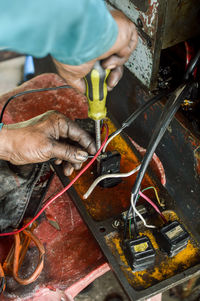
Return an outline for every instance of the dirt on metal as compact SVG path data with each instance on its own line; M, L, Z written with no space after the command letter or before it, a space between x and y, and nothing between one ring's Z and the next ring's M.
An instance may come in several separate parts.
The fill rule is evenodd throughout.
M192 239L190 239L186 248L174 257L170 259L165 253L161 252L153 234L150 230L142 229L141 230L140 234L148 236L152 243L152 244L156 251L156 257L155 266L146 270L138 272L133 272L129 266L125 257L122 247L122 243L121 234L116 232L111 233L105 237L107 244L121 267L128 282L132 285L134 289L140 291L184 271L200 262L200 251ZM98 185L87 200L83 200L82 196L85 193L96 177L95 172L96 166L92 166L75 184L75 188L77 192L82 199L88 212L95 221L101 221L118 215L122 212L126 210L130 203L130 192L136 178L136 175L123 179L122 182L115 187L111 188L103 188ZM127 172L136 167L140 163L130 147L121 136L117 136L108 146L108 150L117 150L121 155L121 172ZM170 221L179 219L175 212L167 210L162 213L165 215L166 219ZM162 220L156 213L150 221L157 226L162 226ZM142 188L149 186L154 185L150 177L146 175L142 184ZM115 128L111 121L107 119L107 123L109 127L109 133L113 132ZM145 193L156 202L154 192L149 190L145 192Z
M106 241L112 252L118 261L126 277L128 282L132 285L134 289L139 291L145 289L158 283L175 275L184 271L200 262L200 250L192 239L189 240L187 247L178 254L172 258L170 258L165 254L159 250L159 247L153 234L150 230L145 230L140 232L140 235L144 235L148 236L156 252L156 259L154 267L146 269L147 270L137 272L133 272L129 266L125 257L122 247L122 241L120 235L116 232L111 234L106 237ZM168 221L179 220L179 219L175 212L166 209L163 213ZM157 219L157 227L160 223L160 219Z
M131 189L135 181L137 173L127 178L123 178L121 183L115 187L111 188L104 188L97 186L88 199L83 201L89 214L91 215L94 220L98 221L102 221L111 217L117 216L122 212L126 210L129 205L130 201L130 195ZM120 135L113 139L108 146L107 150L117 150L121 155L121 172L124 173L129 172L140 164L137 157L133 152L131 148ZM94 165L88 169L74 185L75 188L81 199L82 197L93 182L96 178L95 172L97 167ZM143 187L154 185L152 181L148 175L146 175L143 182ZM115 129L115 128L111 121L108 118L107 122L109 129L109 133L112 133ZM75 173L70 178L71 181L75 175ZM104 138L103 134L102 141Z

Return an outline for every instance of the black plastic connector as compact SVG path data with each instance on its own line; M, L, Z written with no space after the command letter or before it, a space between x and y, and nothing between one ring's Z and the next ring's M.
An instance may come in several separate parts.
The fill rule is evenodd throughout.
M147 236L142 236L135 239L125 241L124 252L127 260L130 266L133 271L141 271L153 266L155 262L155 256L156 254L154 249L150 240Z
M158 244L161 249L167 253L169 257L172 257L176 255L181 251L186 248L189 238L189 234L183 226L177 221L172 221L159 230L156 234L156 239Z
M102 155L102 157L99 162L98 176L104 175L107 174L120 173L120 166L121 156L119 152L115 151L112 152L108 151ZM110 178L103 180L98 184L102 187L106 188L115 186L121 182L121 178Z

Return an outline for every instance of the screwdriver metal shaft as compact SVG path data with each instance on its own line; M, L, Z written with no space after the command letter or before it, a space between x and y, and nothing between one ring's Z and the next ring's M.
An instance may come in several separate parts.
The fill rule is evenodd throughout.
M101 133L100 124L101 120L95 120L95 126L96 140L96 145L97 151L100 149L101 145Z

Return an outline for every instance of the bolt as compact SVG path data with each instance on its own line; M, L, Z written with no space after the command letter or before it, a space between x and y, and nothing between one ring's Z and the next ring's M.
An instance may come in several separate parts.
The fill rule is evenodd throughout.
M138 26L141 28L143 28L143 24L141 19L139 18L138 17L137 22Z
M112 224L113 228L118 228L120 225L120 220L114 220Z

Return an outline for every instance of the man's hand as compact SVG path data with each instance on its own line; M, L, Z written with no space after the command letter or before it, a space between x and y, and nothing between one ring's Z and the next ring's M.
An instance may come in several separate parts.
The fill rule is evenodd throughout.
M122 12L115 10L110 11L118 26L118 36L116 41L112 48L108 51L99 57L91 61L86 63L79 66L66 65L54 60L56 66L59 73L67 82L69 84L84 93L86 88L84 79L85 75L89 73L92 68L97 60L102 60L102 66L106 69L110 69L111 71L109 76L107 80L108 91L112 90L117 84L121 78L123 74L123 64L127 61L129 57L136 47L137 43L137 32L135 26Z
M4 126L0 134L0 158L9 161L13 164L18 165L33 163L45 162L52 158L56 158L56 163L59 164L63 161L68 161L64 163L64 171L65 175L70 175L74 169L80 169L83 162L87 160L88 153L95 154L96 150L94 141L87 132L82 129L74 122L58 112L52 111L47 112L27 121L15 124ZM65 142L66 138L79 143L80 147L73 146Z

